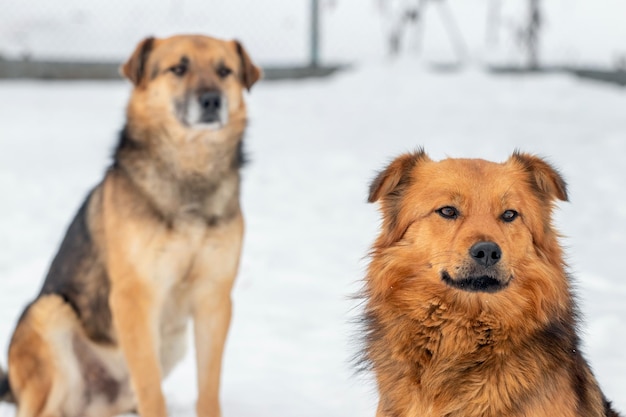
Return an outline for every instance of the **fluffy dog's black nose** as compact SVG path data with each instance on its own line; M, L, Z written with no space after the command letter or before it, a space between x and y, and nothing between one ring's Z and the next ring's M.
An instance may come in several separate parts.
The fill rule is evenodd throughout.
M205 92L199 95L199 102L202 109L206 112L216 112L220 110L221 104L221 95L217 92Z
M496 243L492 242L480 242L475 244L471 247L469 251L470 255L478 264L482 266L487 267L491 266L499 262L502 252L500 248Z

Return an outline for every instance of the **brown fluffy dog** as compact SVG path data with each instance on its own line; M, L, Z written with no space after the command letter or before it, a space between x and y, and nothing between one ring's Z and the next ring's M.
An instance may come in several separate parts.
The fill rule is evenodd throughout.
M197 416L214 417L221 415L218 398L222 354L231 314L231 288L237 272L243 231L243 221L239 203L240 166L242 162L242 140L247 119L242 90L251 88L261 74L239 42L199 36L177 36L165 39L148 38L139 44L121 72L135 85L127 108L127 120L111 165L101 183L95 187L77 213L50 268L40 294L22 314L10 343L8 377L0 385L5 394L9 387L18 405L18 417L104 417L135 409L143 416L164 417L167 413L160 382L184 354L187 322L193 318L199 393Z
M375 372L380 396L377 417L544 417L615 416L580 351L576 328L576 312L557 234L550 222L555 200L567 200L565 183L558 173L540 158L516 152L502 164L482 160L452 159L434 162L422 151L397 157L371 184L369 202L380 202L383 219L382 230L374 245L366 283L366 344L364 359Z

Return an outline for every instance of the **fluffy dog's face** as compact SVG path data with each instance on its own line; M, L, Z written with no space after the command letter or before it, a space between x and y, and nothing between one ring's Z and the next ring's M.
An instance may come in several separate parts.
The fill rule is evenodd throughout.
M420 290L437 292L444 289L466 293L499 293L514 285L524 286L538 268L550 266L550 259L559 250L550 222L554 199L566 200L565 182L544 160L525 154L515 154L504 163L493 163L482 160L448 159L438 162L432 161L422 151L398 157L371 184L369 202L380 201L384 219L383 229L374 249L376 268L390 268L390 280L382 286L401 288L419 276Z
M245 116L245 107L243 99L243 89L249 89L259 79L261 72L252 62L241 44L236 41L224 41L204 36L186 36L182 35L165 39L147 38L139 44L131 57L121 68L122 73L136 85L128 110L144 117L155 118L193 130L218 130L227 125L230 119ZM147 124L155 124L151 121Z

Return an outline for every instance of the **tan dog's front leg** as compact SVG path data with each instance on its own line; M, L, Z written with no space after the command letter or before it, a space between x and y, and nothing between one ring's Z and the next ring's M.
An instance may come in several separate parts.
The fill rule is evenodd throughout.
M215 293L204 302L200 299L194 307L194 328L198 381L198 392L197 413L198 417L221 417L221 412L219 402L219 391L221 368L224 346L230 324L232 305L229 291L224 294L219 294L219 301L215 302Z
M165 400L161 388L161 371L158 356L158 329L156 317L155 298L151 287L136 277L127 276L114 283L110 295L110 303L115 327L117 331L118 339L129 369L133 388L137 399L139 415L143 417L167 417Z

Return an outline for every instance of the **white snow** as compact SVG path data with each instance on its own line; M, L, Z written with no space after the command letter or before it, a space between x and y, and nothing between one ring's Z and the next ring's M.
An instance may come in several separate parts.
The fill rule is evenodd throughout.
M225 417L264 416L305 417L374 416L376 400L375 389L366 376L354 376L350 359L358 350L352 320L359 311L351 296L357 291L367 263L366 255L380 221L375 206L364 203L372 175L397 154L423 145L433 158L470 156L502 161L516 148L548 157L562 172L570 184L571 202L562 204L555 221L562 232L585 320L583 328L585 351L606 394L621 411L626 411L626 280L624 270L626 238L626 90L562 76L495 78L476 72L437 74L426 72L418 62L405 60L391 63L374 64L327 79L298 82L259 83L249 96L250 125L246 143L252 161L244 170L242 198L247 227L240 274L234 292L234 318L226 350L221 394ZM32 82L0 82L0 348L5 353L10 334L23 306L36 294L66 227L88 190L101 178L123 121L124 105L130 86L124 82ZM194 416L195 373L191 354L164 384L172 416ZM0 405L0 417L14 415L12 406Z

